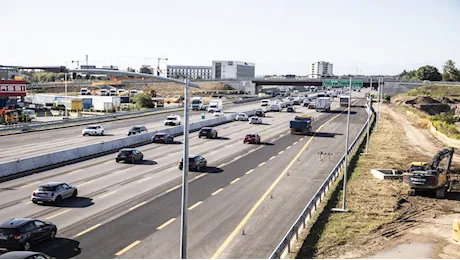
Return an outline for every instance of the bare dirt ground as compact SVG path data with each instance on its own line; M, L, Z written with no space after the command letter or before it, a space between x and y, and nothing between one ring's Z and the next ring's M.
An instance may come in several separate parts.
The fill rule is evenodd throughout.
M319 217L303 244L296 258L448 258L460 258L460 247L451 243L452 231L452 222L454 218L460 216L460 195L459 182L454 182L454 188L444 200L437 199L431 194L421 194L424 196L407 196L407 188L403 185L401 180L391 181L384 181L374 178L370 173L370 169L407 169L411 161L429 161L443 146L425 130L414 126L408 122L405 116L393 111L387 106L383 104L378 129L371 136L369 155L361 156L352 170L352 174L348 182L347 202L350 213L330 213L330 209L339 206L341 202L341 195L339 191L336 198L332 197L325 210ZM457 173L460 168L459 158L454 156L453 170Z

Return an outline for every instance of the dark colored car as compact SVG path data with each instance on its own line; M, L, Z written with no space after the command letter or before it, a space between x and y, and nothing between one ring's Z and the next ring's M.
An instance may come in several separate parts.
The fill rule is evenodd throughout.
M190 156L189 159L189 170L194 171L199 171L207 167L207 160L201 156L197 155L198 156ZM179 163L179 169L182 170L183 168L183 159L181 159L181 161Z
M203 127L199 132L199 138L202 138L200 137L205 136L207 138L217 138L218 136L217 130L213 129L215 128L207 127Z
M12 251L10 252L5 253L1 255L0 254L0 259L54 259L45 253L28 251Z
M26 218L16 218L3 222L0 226L0 249L13 250L22 250L29 251L33 245L41 241L55 238L57 231L57 226L49 222L44 222L39 220Z
M147 128L143 126L133 126L135 127L131 127L127 133L128 136L142 133L148 132Z
M247 143L260 144L261 140L260 136L257 134L247 134L244 139L243 142L243 143Z
M131 148L127 148L120 150L118 154L117 153L116 161L117 163L121 161L133 163L144 160L143 159L143 154L139 151L135 149Z
M265 117L265 112L262 110L256 110L255 112L255 116L260 117Z
M294 108L292 107L288 107L287 110L287 112L296 112Z
M151 141L154 143L166 143L164 144L173 143L174 141L174 137L172 135L165 133L158 133L153 136Z

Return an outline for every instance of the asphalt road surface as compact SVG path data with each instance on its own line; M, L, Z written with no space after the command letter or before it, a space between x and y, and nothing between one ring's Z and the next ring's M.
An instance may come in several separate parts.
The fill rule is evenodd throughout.
M289 134L289 122L296 114L284 112L267 114L263 125L252 125L246 122L233 122L216 127L219 133L219 139L199 139L195 133L190 134L190 154L200 154L208 160L209 167L203 171L190 173L189 200L189 258L266 258L276 246L344 152L346 114L341 114L336 100L332 106L336 111L329 113L320 113L298 106L298 113L312 114L315 118L313 130L317 132L315 137ZM150 144L138 148L144 153L144 162L134 165L114 162L115 154L100 157L0 183L0 220L16 217L31 217L54 222L58 227L58 238L32 246L34 250L45 252L57 258L179 258L180 185L182 172L176 166L182 155L182 137L178 137L175 144ZM36 186L49 181L64 181L79 188L79 198L68 200L58 206L31 204L29 196ZM353 107L350 139L354 138L368 116L363 107ZM263 145L242 144L244 134L254 132L261 134ZM331 157L320 161L318 155L320 151L332 153ZM306 146L298 161L291 160ZM244 228L246 235L242 235L240 226Z
M0 136L0 142L2 145L0 152L0 162L4 162L43 154L82 146L126 137L126 134L130 127L138 125L146 126L149 131L153 131L164 128L168 128L172 126L164 126L164 121L166 117L172 114L177 114L183 117L183 111L175 111L175 112L156 114L154 115L100 123L94 123L89 125L102 125L105 130L105 136L82 136L81 132L86 126L76 126L65 128L20 134L16 135ZM223 107L223 111L227 113L246 111L251 109L260 108L260 101L236 105L228 105ZM190 111L190 123L201 121L201 114L205 111ZM209 113L205 112L206 119L213 118L213 113Z

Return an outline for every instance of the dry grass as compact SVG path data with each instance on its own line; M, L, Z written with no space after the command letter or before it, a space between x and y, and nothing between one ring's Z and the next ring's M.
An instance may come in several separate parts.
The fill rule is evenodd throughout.
M428 85L420 87L411 90L405 95L412 96L428 96L437 98L448 97L460 97L460 86L456 85Z
M347 208L351 211L347 213L338 213L330 214L329 208L341 207L342 191L336 191L336 196L331 198L331 207L326 207L325 211L315 224L319 230L311 230L317 233L306 239L301 252L297 257L302 258L310 257L319 258L330 258L343 257L349 252L367 246L372 242L365 238L373 235L381 226L393 221L398 217L397 206L399 197L405 190L400 181L384 181L374 178L370 173L370 169L406 169L411 161L429 160L431 158L414 153L410 148L405 138L404 130L398 126L389 115L382 113L379 130L371 134L369 155L360 157L351 168L352 173L349 179L347 189ZM361 257L366 254L366 250L361 250L361 256L354 255L353 257Z

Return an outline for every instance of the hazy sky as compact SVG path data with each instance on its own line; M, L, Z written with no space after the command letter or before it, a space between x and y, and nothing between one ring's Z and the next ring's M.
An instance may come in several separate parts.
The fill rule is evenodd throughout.
M334 65L334 74L356 74L356 67L363 74L398 74L404 69L414 69L426 64L432 64L440 69L447 59L452 59L460 66L460 0L244 0L176 0L172 1L142 0L94 0L90 1L26 0L20 1L0 0L0 65L64 65L66 61L72 68L71 60L84 60L87 53L92 65L117 65L122 69L131 66L137 68L142 64L156 65L156 59L122 58L122 56L145 57L167 57L169 65L211 65L212 60L238 60L256 63L256 74L287 74L306 75L312 62L320 60L331 61Z

